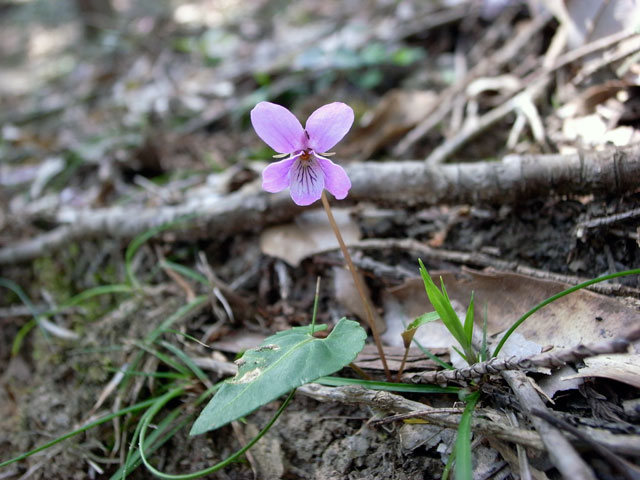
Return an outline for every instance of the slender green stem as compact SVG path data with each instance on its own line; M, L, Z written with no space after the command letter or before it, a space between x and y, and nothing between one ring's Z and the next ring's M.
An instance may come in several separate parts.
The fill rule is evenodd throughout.
M591 285L604 281L623 276L634 275L640 274L640 269L634 269L614 273L595 278L584 282L569 288L541 302L523 315L509 328L498 344L494 351L492 356L496 357L504 345L507 340L516 329L528 318L536 312L547 305L564 296Z
M312 315L311 330L311 334L312 336L315 332L315 327L318 305L319 300L320 282L320 276L318 276L317 279L315 293L313 308Z
M361 280L356 270L331 210L325 191L322 191L321 200L326 213L341 250L346 261L349 269L353 277L356 288L365 308L368 323L371 330L388 382L392 382L392 378L387 364L381 340L375 321L372 308L368 300Z
M174 391L169 392L162 397L156 400L154 404L145 414L139 437L139 446L140 458L150 472L154 475L167 480L189 480L201 477L207 475L223 468L236 460L254 445L258 440L264 436L288 405L293 397L295 390L292 390L286 399L269 422L249 443L221 462L217 464L202 470L188 474L184 474L180 475L163 473L151 465L145 455L144 448L147 429L154 417L170 400L176 396Z

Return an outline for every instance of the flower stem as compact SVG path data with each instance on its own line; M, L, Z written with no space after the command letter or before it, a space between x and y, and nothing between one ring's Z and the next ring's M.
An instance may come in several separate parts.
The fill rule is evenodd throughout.
M373 311L365 293L364 287L360 278L356 270L333 215L325 191L322 191L321 200L326 213L341 250L346 261L348 267L353 277L356 288L363 303L366 313L368 322L388 381L392 381L390 372L386 360L380 337L373 315Z

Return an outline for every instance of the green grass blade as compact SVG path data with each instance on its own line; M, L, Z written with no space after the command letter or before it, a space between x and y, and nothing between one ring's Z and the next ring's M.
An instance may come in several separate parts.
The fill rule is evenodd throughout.
M192 376L184 374L172 372L151 372L137 371L127 370L122 373L126 376L139 376L144 377L164 379L179 380L188 380ZM121 369L110 367L108 367L104 370L115 373L121 372Z
M13 357L18 354L24 340L30 331L37 326L40 315L31 301L22 288L12 280L0 277L0 286L8 289L14 292L31 313L34 318L28 322L19 329L12 343L11 353Z
M205 384L205 385L209 383L209 379L207 375L197 366L189 356L177 347L170 343L165 341L161 341L160 344L165 348L170 351L191 370L196 377Z
M178 407L169 413L154 429L145 442L145 449L150 453L152 453L162 446L167 441L195 415L189 415L175 425L163 436L163 433L169 428L171 423L177 418L183 407ZM124 479L137 468L142 464L139 448L135 448L143 423L147 416L147 411L140 420L137 427L131 442L131 446L125 462L111 477L111 480Z
M466 339L463 326L455 311L448 300L446 294L440 291L431 278L426 268L419 258L420 271L425 287L426 292L430 302L438 313L441 319L447 328L464 349L466 346Z
M0 286L4 287L13 291L27 307L30 311L34 318L21 327L17 333L12 343L11 353L13 357L18 354L24 340L28 334L38 323L39 318L52 316L95 296L111 293L123 293L130 292L131 288L126 285L111 285L95 287L87 290L75 296L57 308L46 312L37 312L30 300L20 286L11 280L0 277Z
M125 253L125 269L127 277L131 286L135 288L139 288L140 284L136 277L132 267L132 261L135 254L139 249L143 245L150 239L159 233L171 229L196 217L196 214L182 216L175 220L152 228L136 236L129 244Z
M170 357L148 345L142 342L135 341L134 343L137 347L154 356L160 360L160 361L183 375L190 376L188 369L184 366Z
M34 317L38 317L39 314L29 298L24 291L18 284L11 280L6 278L0 277L0 286L8 289L14 292L28 309Z
M472 480L471 432L471 423L474 410L480 396L480 392L474 392L465 399L467 403L459 424L455 447L456 453L456 457L455 476L456 480Z
M129 448L125 462L111 478L113 480L120 478L124 480L128 474L136 468L140 462L139 456L137 453L136 445L142 428L143 420L150 413L148 408L137 423L131 440L129 443ZM173 398L184 391L183 387L177 387L162 395L153 399L152 406L161 399L169 395ZM136 457L139 461L135 461Z
M437 356L432 353L422 345L419 341L414 338L413 341L420 350L424 354L433 361L445 369L451 370L455 370L454 366L444 361Z
M569 288L541 302L523 315L509 328L496 347L493 353L493 357L497 356L504 345L513 332L528 318L536 312L554 301L576 291L597 283L619 277L640 274L640 269L634 269L614 273L595 278L584 282Z
M0 463L0 468L4 467L47 449L63 441L109 421L117 417L149 407L159 399L157 398L152 398L122 409L110 414L104 416L79 428L57 438L43 445L18 456Z
M172 270L186 277L196 281L208 287L212 286L211 285L207 278L199 272L193 269L183 265L167 260L163 260L160 264L161 266Z
M467 357L460 349L455 346L450 347L457 352L463 360L464 360L468 363L470 363L469 359Z
M446 464L443 470L442 475L442 480L448 480L450 472L453 467L455 463L456 455L455 448L454 446L453 450L449 456Z
M195 337L184 332L178 331L180 330L170 329L166 329L161 332L162 333L171 333L182 337L199 344L200 345L206 348L212 348Z
M111 480L115 480L119 477L124 480L129 472L133 471L137 466L134 459L137 450L136 450L135 446L137 443L142 425L141 419L145 417L149 410L148 408L144 413L141 418L136 425L132 438L129 442L129 446L124 464L111 478Z
M488 317L488 305L486 302L485 304L483 320L482 338L481 353L481 357L480 361L484 361L488 360L489 356L487 342Z
M472 291L470 302L466 313L464 327L465 336L469 345L473 344L472 343L473 337L474 315L474 294Z
M21 327L17 333L12 343L11 354L12 356L16 356L18 354L24 340L30 331L38 325L38 321L34 318Z
M208 295L201 295L181 307L172 314L157 327L147 335L144 341L145 345L150 345L154 343L164 331L166 331L175 323L186 316L193 310L204 304L208 299ZM145 353L141 351L135 356L130 365L129 370L135 371L137 368ZM120 386L120 390L126 390L132 377L128 376L123 381Z
M418 384L411 384L366 380L353 378L333 377L321 377L313 382L325 385L332 386L359 385L369 389L399 392L414 393L456 393L461 389L458 387L451 386L449 387L442 387L434 385Z
M51 316L61 312L68 308L75 306L93 297L107 294L124 293L131 293L132 289L131 286L124 284L113 284L111 285L104 285L90 288L76 295L64 303L54 310L44 313L43 316Z
M162 333L168 329L176 322L185 316L193 310L208 301L208 295L200 295L195 298L185 305L184 305L171 315L155 329L146 336L145 341L148 344L154 343Z

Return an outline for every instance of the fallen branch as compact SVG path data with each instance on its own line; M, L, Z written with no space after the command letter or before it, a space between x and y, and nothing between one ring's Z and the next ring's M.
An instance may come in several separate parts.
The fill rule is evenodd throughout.
M307 384L297 389L297 393L301 393L319 401L333 401L348 404L365 405L389 412L394 412L406 414L413 413L416 417L428 419L429 423L447 428L457 429L460 422L461 415L448 413L444 414L440 409L429 409L426 405L389 392L368 390L358 386L332 387L327 387L317 384ZM513 442L542 451L543 446L536 432L517 428L494 420L486 420L482 418L473 418L472 423L472 430L486 435ZM385 419L378 423L385 423ZM395 421L395 416L390 419Z
M347 168L353 186L349 196L342 204L368 201L383 205L416 206L442 204L514 204L534 197L554 194L621 194L637 190L640 176L640 144L627 147L572 155L547 155L509 156L498 162L482 162L433 166L414 161L352 164ZM221 198L208 197L182 204L153 207L122 206L76 212L72 223L64 225L44 234L0 249L0 264L8 264L32 259L83 238L109 235L114 237L129 238L149 229L190 216L194 217L188 222L174 228L180 238L214 237L220 238L241 232L258 231L266 226L287 221L303 210L292 203L287 192L275 195L261 192L257 181L238 191Z
M403 380L415 383L434 383L442 385L452 382L467 382L481 377L485 375L493 375L508 370L529 370L541 367L548 368L558 368L570 363L578 362L586 358L602 354L619 353L627 352L630 345L640 338L640 329L637 329L624 336L585 345L581 344L571 348L539 354L527 357L498 357L463 368L452 370L435 371L404 374Z

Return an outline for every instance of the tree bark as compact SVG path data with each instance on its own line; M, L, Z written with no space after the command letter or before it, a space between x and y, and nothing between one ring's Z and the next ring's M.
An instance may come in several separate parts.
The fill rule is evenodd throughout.
M612 148L602 152L586 152L574 155L545 155L509 156L498 162L481 162L432 166L420 161L409 161L380 163L370 162L352 164L346 168L353 184L350 194L341 204L346 206L363 200L385 206L421 206L441 204L514 204L536 197L555 195L612 194L619 195L637 190L640 186L640 143L623 148ZM220 238L241 232L258 231L269 225L287 221L303 210L291 201L287 191L272 195L262 191L258 181L222 198L204 198L196 202L150 208L134 206L122 206L76 212L72 221L31 239L25 239L0 249L0 265L29 260L83 238L108 235L127 239L151 228L191 215L193 220L172 228L180 238L213 237Z

